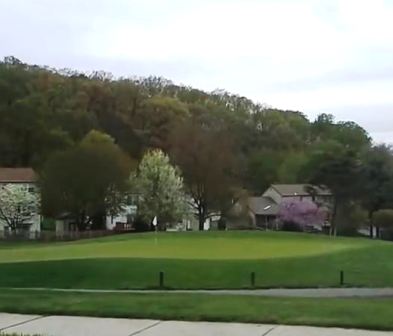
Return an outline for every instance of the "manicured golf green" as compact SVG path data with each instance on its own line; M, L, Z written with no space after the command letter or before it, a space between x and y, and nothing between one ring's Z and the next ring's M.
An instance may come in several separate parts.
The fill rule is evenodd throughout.
M248 322L300 325L329 326L370 329L393 330L393 299L312 299L290 298L272 298L237 296L172 294L107 294L85 293L59 293L40 291L1 290L0 295L0 312L58 315L72 315L153 319L172 320Z
M100 288L126 289L131 288L154 288L159 286L159 272L164 272L164 287L169 288L246 288L251 286L251 273L256 272L255 287L331 287L340 285L340 271L344 270L344 286L368 286L372 287L393 286L393 243L357 238L330 238L326 236L293 233L252 231L244 232L161 233L134 234L66 243L5 243L0 246L0 287Z
M107 238L94 239L68 243L6 245L0 249L0 262L34 261L85 258L159 258L182 259L225 260L263 259L285 257L298 257L322 254L371 245L367 239L330 239L330 237L302 234L250 231L252 232L201 232L179 233L157 233L133 234L114 236Z

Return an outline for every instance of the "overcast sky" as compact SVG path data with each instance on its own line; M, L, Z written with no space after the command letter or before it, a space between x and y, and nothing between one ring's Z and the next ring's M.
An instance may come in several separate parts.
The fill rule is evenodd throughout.
M393 142L393 0L155 0L0 0L0 57L13 55L25 62L62 68L67 67L84 71L106 70L117 76L140 76L157 75L205 90L221 88L278 108L304 111L312 120L320 112L333 113L337 120L354 120L369 131L376 141Z

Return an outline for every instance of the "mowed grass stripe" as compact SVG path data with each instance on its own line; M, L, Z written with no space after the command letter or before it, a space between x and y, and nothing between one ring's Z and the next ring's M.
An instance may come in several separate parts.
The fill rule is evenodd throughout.
M375 287L393 286L393 245L376 244L375 246L344 250L328 254L305 257L277 258L258 260L202 260L129 258L83 259L56 261L5 263L0 264L0 287L36 287L69 288L118 289L138 289L157 288L159 284L158 272L163 271L165 276L165 286L169 288L187 289L208 288L250 288L250 272L256 272L256 286L261 288L294 287L298 288L307 287L336 287L340 285L339 271L344 269L345 285Z
M161 233L131 234L99 239L87 240L75 242L46 244L36 243L18 243L14 244L6 243L0 244L0 263L27 261L56 260L86 258L154 258L181 259L228 260L258 260L274 258L295 257L302 257L336 252L351 249L355 249L370 246L381 246L387 244L382 242L372 242L366 239L334 238L323 236L291 233L265 232L251 231L253 232L218 232L186 233Z
M12 313L22 313L52 315L66 315L156 319L166 320L217 321L266 323L300 325L307 325L388 330L393 330L393 299L318 299L284 298L270 298L237 296L168 294L106 294L84 293L61 293L2 290L0 294L0 311Z

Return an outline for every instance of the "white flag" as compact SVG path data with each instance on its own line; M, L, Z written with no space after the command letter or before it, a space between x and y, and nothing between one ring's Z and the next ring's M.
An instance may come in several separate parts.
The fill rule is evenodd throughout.
M157 216L154 217L152 222L153 226L157 226Z

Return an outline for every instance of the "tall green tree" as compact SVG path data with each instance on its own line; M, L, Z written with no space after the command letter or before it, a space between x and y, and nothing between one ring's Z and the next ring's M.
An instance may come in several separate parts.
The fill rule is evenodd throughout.
M366 150L363 154L363 160L364 164L363 169L363 175L362 184L363 188L362 197L362 204L368 212L370 227L370 237L373 238L373 214L377 211L381 209L393 207L393 154L390 148L384 145L380 145ZM377 227L377 234L378 236L379 227Z
M336 235L337 231L337 218L338 207L348 204L351 200L358 199L362 178L361 180L362 165L357 152L349 149L335 141L330 141L319 145L311 152L310 158L305 168L305 172L308 180L311 184L316 185L324 186L329 188L333 194L334 200L332 210L331 233Z
M128 190L128 180L131 164L130 160L108 135L93 130L75 147L52 156L45 165L41 175L42 204L44 214L51 217L67 214L73 218L79 230L83 231L90 227L98 229L105 227L104 219L105 215L112 215L118 213L124 205L124 197Z
M256 195L261 195L271 184L279 182L278 178L279 169L284 161L284 157L285 153L278 151L271 150L267 149L264 149L251 154L248 158L246 176L247 185L247 189L252 190Z

